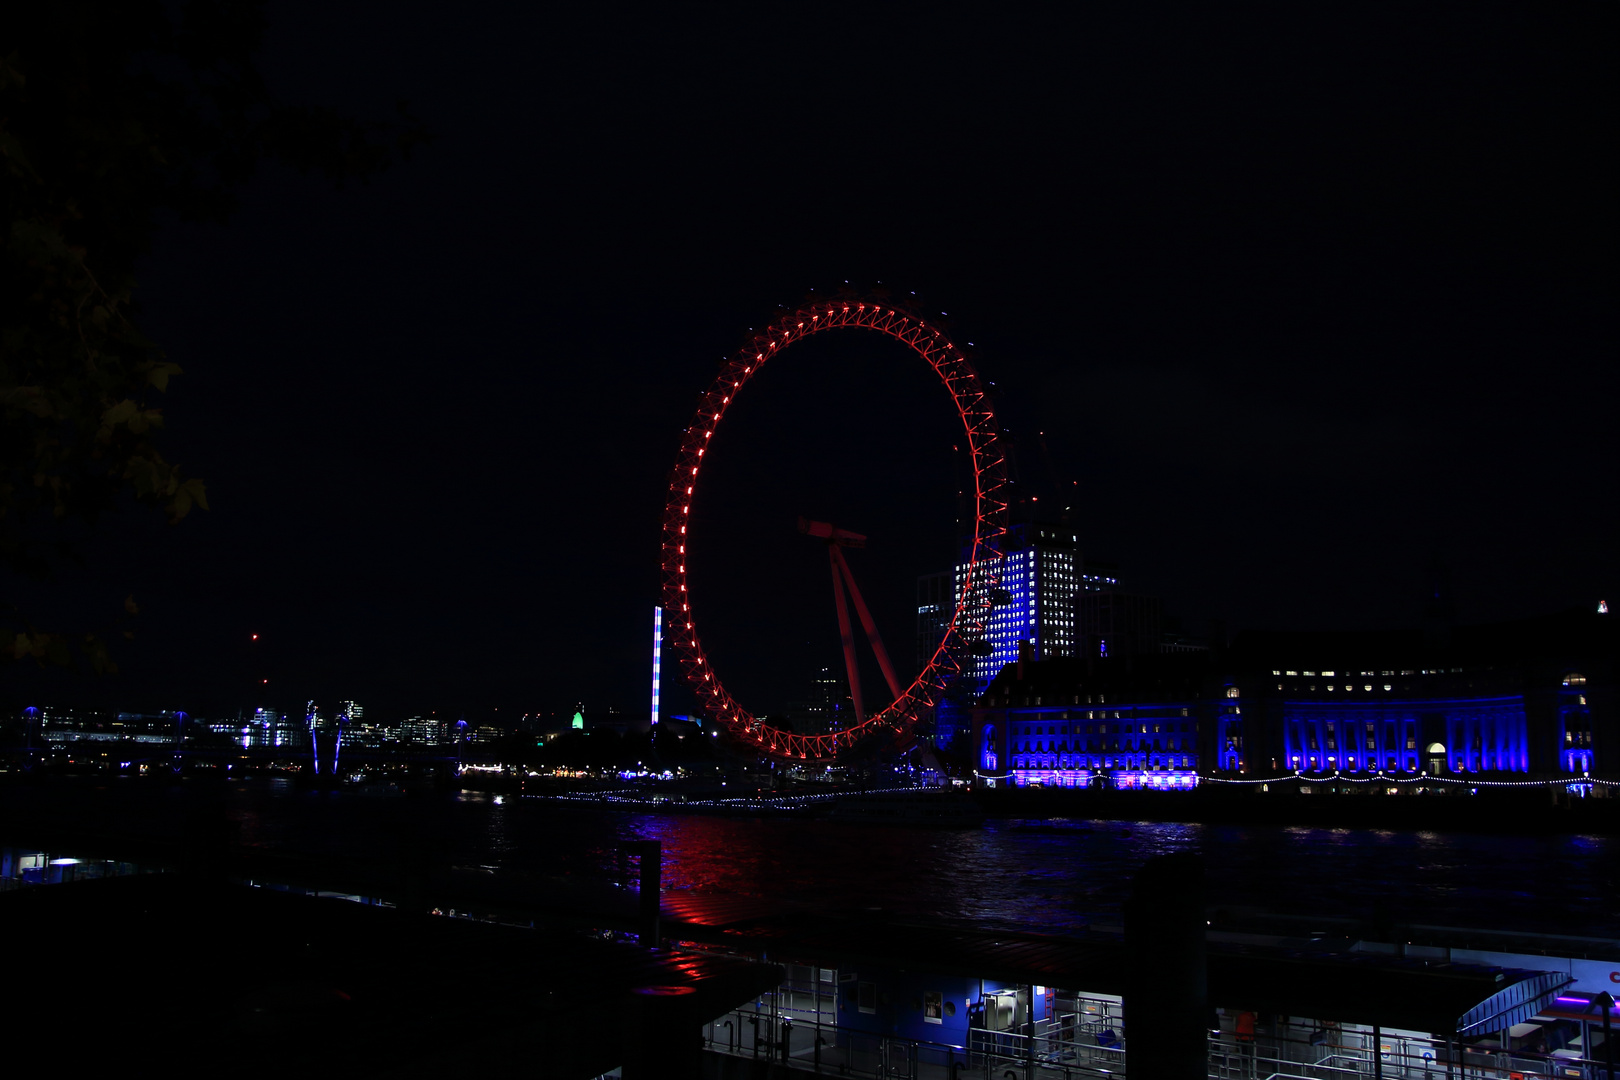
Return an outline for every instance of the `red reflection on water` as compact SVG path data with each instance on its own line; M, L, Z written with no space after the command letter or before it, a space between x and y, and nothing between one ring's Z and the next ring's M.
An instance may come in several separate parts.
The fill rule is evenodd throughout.
M759 900L819 900L825 905L827 878L842 879L858 866L863 888L847 897L849 906L869 905L872 896L924 896L948 855L947 835L920 830L879 828L821 823L807 829L802 822L691 816L637 818L632 826L635 838L662 842L665 907L673 916L701 925L722 925L771 910Z

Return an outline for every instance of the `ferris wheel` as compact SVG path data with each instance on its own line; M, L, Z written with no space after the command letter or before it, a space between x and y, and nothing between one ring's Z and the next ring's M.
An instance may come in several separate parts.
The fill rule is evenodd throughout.
M809 301L756 333L728 359L702 399L693 423L686 429L671 478L663 519L661 558L663 609L670 642L703 709L735 738L774 758L800 761L832 759L876 737L905 738L962 667L965 657L982 651L986 625L1000 577L1001 553L1008 520L1006 465L996 440L996 420L983 382L960 348L938 327L914 311L875 297ZM900 341L930 365L952 398L965 434L974 481L974 527L969 560L958 576L954 611L939 647L908 687L895 682L871 626L867 627L895 700L868 716L858 709L855 725L826 734L801 734L764 722L728 693L702 647L687 572L690 522L697 481L717 427L752 375L787 352L793 343L820 332L848 329L876 332ZM853 683L858 684L846 629L846 651ZM836 590L841 559L832 547Z

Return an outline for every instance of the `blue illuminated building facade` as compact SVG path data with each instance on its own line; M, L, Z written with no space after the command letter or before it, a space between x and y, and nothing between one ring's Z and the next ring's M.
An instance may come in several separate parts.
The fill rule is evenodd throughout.
M1206 654L1110 659L1069 659L1008 665L991 684L975 712L978 770L984 780L1021 786L1190 789L1198 783L1200 765L1211 758L1204 742L1224 701Z
M1610 615L1578 610L1532 619L1476 626L1431 625L1407 631L1347 633L1244 634L1234 644L1227 666L1238 671L1244 708L1220 735L1221 757L1213 764L1224 773L1415 777L1475 778L1497 782L1567 778L1620 773L1620 740L1615 707L1615 666L1620 639Z
M992 610L985 629L983 654L974 656L971 674L981 692L1005 665L1018 659L1022 648L1037 660L1075 655L1075 598L1081 586L1082 568L1076 537L1068 528L1053 524L1028 524L1012 526L1002 546L1004 556L997 585L986 585ZM966 546L955 572L955 590L959 596L969 573Z
M1189 789L1203 780L1255 780L1295 776L1368 782L1385 777L1399 785L1427 778L1498 783L1580 781L1589 777L1620 778L1620 718L1616 710L1615 673L1620 637L1608 615L1576 611L1538 619L1482 626L1367 633L1248 633L1213 653L1046 661L1005 666L974 709L977 771L983 781L1029 786Z
M1112 589L1119 583L1112 567L1086 567L1077 545L1077 537L1070 526L1054 523L1030 523L1011 526L1001 546L1003 556L998 583L982 585L992 610L982 639L967 660L966 668L957 685L949 689L935 714L940 744L948 743L958 728L968 725L973 700L979 697L1004 666L1023 656L1041 660L1077 655L1077 598L1082 592ZM919 670L942 638L968 577L970 542L964 541L954 574L928 575L918 581L917 653Z
M1425 771L1463 773L1528 774L1530 766L1530 735L1523 697L1405 699L1365 702L1286 702L1283 711L1284 763L1291 769L1308 772L1414 774ZM1235 754L1219 765L1230 770L1238 767Z
M1558 696L1558 726L1557 749L1558 764L1564 772L1575 774L1595 771L1592 712L1587 696L1588 676L1579 672L1571 672L1563 678ZM1608 693L1600 696L1613 700Z

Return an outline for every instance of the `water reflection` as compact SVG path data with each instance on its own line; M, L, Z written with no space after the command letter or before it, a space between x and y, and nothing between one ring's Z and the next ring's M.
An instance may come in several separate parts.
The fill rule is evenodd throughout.
M1206 857L1209 901L1215 907L1261 909L1305 916L1453 925L1620 938L1620 840L1594 836L1477 836L1419 832L1087 821L1082 819L991 820L978 829L942 830L813 821L596 813L533 800L369 798L349 792L321 793L272 783L216 788L201 802L176 788L114 786L106 790L36 788L27 793L32 810L66 822L118 821L129 836L185 836L201 807L234 820L239 844L378 862L440 860L550 877L611 878L619 845L626 840L661 840L668 889L799 902L832 909L878 909L997 928L1063 931L1117 918L1133 874L1152 855L1195 850Z
M1597 837L1483 837L1371 830L1254 828L1179 824L993 820L980 829L944 832L847 824L671 816L625 818L604 823L619 839L656 839L664 843L667 887L804 902L830 908L876 908L997 927L1063 931L1117 918L1133 872L1151 856L1186 850L1205 854L1211 904L1295 914L1620 937L1620 922L1608 901L1620 876L1620 853L1614 839Z

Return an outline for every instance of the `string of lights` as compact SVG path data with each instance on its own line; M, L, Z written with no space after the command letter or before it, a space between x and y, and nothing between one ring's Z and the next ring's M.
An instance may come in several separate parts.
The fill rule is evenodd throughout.
M1309 776L1297 771L1293 774L1273 778L1241 779L1211 776L1201 777L1205 782L1230 785L1272 784L1293 781L1307 784L1337 782L1369 784L1374 783L1412 784L1417 783L1440 783L1458 786L1519 788L1532 787L1564 787L1574 784L1589 784L1607 787L1620 787L1620 782L1591 777L1588 773L1578 777L1515 781L1476 780L1431 775L1426 772L1410 777L1400 777L1379 773L1369 777L1346 776L1339 772L1318 776Z
M1468 787L1531 788L1567 787L1573 784L1587 784L1605 787L1620 787L1620 781L1592 777L1586 773L1579 777L1516 781L1477 780L1431 775L1425 772L1409 777L1392 776L1381 772L1367 777L1347 776L1338 772L1320 776L1309 776L1297 771L1292 774L1267 778L1246 779L1201 775L1197 777L1198 782L1234 786L1279 784L1291 781L1302 784L1317 784L1335 782L1359 784L1445 784ZM975 780L1004 781L1017 777L1015 770L997 774L973 769ZM1092 775L1107 776L1100 773Z

